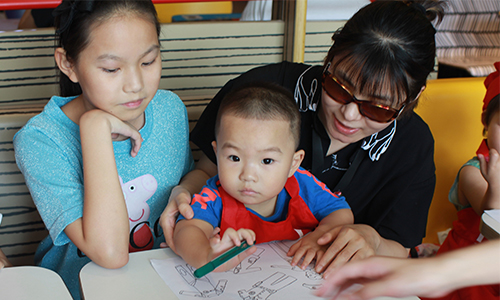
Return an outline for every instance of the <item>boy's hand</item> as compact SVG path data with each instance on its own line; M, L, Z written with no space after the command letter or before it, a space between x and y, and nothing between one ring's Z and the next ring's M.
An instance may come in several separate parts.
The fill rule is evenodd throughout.
M292 266L299 266L303 271L315 258L318 262L323 256L328 247L327 245L319 245L317 242L319 236L318 233L312 232L302 238L297 242L291 246L287 254L289 256L293 256L291 263ZM303 258L302 264L299 262Z
M240 246L242 240L246 240L249 245L253 245L255 238L255 234L252 230L248 229L240 229L237 231L229 227L224 233L221 239L219 235L214 235L210 240L210 245L212 249L212 252L208 259L211 260L215 258L231 248L235 246ZM230 260L216 269L215 272L223 272L231 269L238 265L244 259L256 251L256 247L252 247L235 257Z

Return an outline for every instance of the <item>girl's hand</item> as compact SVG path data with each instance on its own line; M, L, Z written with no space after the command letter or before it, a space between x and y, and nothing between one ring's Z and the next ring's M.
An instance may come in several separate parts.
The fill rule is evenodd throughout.
M167 247L167 244L175 253L176 251L174 244L173 237L174 229L176 222L178 214L181 213L188 220L193 218L194 213L190 205L191 199L191 195L189 191L181 185L179 185L173 188L169 198L169 202L161 215L159 223L164 233L165 237L166 244L162 243L161 247Z
M297 266L303 257L303 260L299 267L304 271L310 263L316 258L316 262L320 261L328 247L327 245L318 245L318 235L321 236L322 232L312 232L301 238L301 239L291 246L287 254L289 256L293 256L291 263L292 266Z
M235 230L229 227L224 233L221 239L217 232L210 240L210 245L212 249L212 252L208 259L211 260L215 258L231 248L235 246L240 246L242 240L246 240L249 245L253 245L255 238L255 234L252 230L248 229L243 229ZM242 261L247 257L252 254L256 251L256 247L252 247L220 266L214 271L219 272L223 272L231 269L238 265Z
M123 121L112 115L108 113L98 109L94 109L84 113L80 119L80 127L91 126L100 122L105 122L109 129L113 141L121 137L130 138L132 146L131 152L131 156L134 157L138 154L140 148L143 140L138 130L128 123Z

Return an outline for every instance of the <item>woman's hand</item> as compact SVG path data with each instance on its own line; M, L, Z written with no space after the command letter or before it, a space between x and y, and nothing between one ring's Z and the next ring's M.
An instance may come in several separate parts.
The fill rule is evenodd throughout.
M349 261L355 261L375 255L381 255L403 257L407 257L407 250L397 242L382 238L375 229L367 225L361 224L352 224L337 227L326 233L318 239L318 245L324 245L331 244L320 260L316 264L316 271L319 273L324 272L325 279L337 268Z
M375 255L380 242L380 237L376 231L370 226L358 224L354 224L350 225L345 225L334 228L320 237L317 241L319 245L326 245L331 243L321 259L316 264L316 270L318 273L325 272L324 277L326 278L330 272L351 260L357 260Z

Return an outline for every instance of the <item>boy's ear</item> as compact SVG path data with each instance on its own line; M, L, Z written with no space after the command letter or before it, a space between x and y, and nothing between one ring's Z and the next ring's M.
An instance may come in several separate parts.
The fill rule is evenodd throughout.
M216 141L212 141L211 145L212 145L215 155L217 155L217 146Z
M289 177L293 176L293 175L297 169L298 169L301 164L302 160L303 160L305 155L305 151L303 150L299 150L295 152L293 156L292 162L288 176Z
M58 47L55 51L54 55L56 63L61 72L65 74L72 82L77 83L78 79L74 70L74 65L68 59L66 55L66 53L64 49L60 47Z

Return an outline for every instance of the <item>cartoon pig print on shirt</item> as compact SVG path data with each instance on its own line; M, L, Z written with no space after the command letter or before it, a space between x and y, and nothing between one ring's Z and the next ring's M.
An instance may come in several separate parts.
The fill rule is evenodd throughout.
M150 199L152 195L156 192L158 185L156 180L151 174L146 174L125 183L120 179L129 217L129 221L131 233L130 239L131 245L129 250L134 251L150 249L152 248L152 235L150 230L146 223L148 221L150 214L150 208L146 201Z

